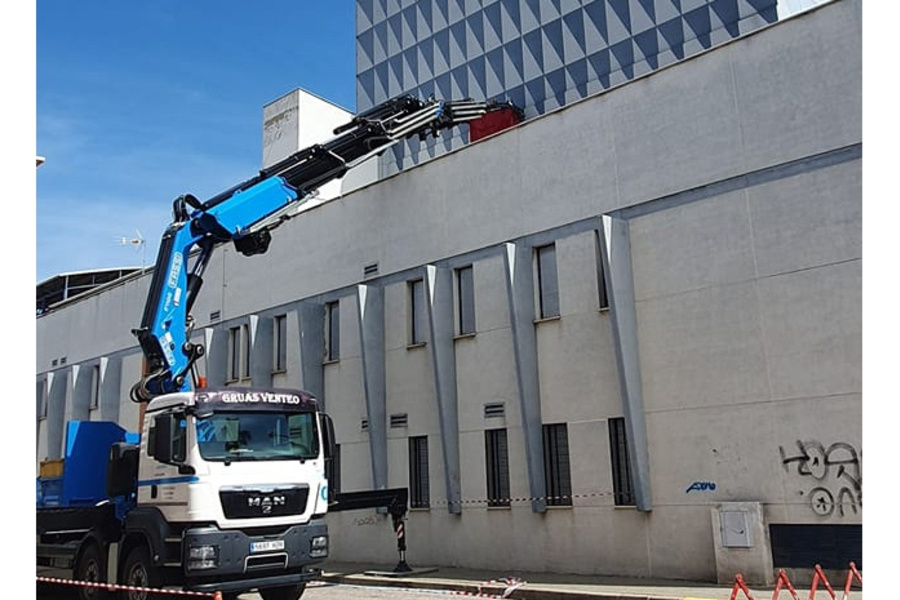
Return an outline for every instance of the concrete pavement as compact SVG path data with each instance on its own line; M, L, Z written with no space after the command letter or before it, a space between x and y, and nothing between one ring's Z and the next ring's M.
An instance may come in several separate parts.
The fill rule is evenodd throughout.
M400 574L393 573L394 565L379 565L329 562L325 564L323 580L330 582L361 585L440 590L462 594L501 597L506 591L510 600L696 600L730 600L733 586L696 582L601 576L537 573L500 573L473 569L442 567L437 568L415 567L412 573ZM748 585L751 600L772 600L774 591L774 586L764 587ZM862 600L862 590L856 585L849 596L850 600ZM799 597L807 598L809 586L794 586ZM830 582L838 598L842 596L843 582ZM779 598L791 600L791 594L785 586L779 594ZM747 594L738 589L736 600L748 600ZM821 585L817 597L825 598L829 595Z

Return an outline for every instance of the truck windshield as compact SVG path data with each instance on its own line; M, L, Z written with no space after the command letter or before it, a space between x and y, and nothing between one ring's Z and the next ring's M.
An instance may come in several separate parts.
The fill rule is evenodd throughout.
M226 462L244 460L303 460L317 458L319 450L315 413L242 412L238 413L215 413L210 416L197 419L196 425L199 450L203 460Z

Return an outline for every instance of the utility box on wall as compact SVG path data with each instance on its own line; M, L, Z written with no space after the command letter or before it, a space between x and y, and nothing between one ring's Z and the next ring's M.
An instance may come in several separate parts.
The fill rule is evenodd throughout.
M734 502L720 504L711 509L712 526L715 549L717 580L720 584L729 584L734 582L736 574L740 573L748 584L761 585L771 585L774 581L774 574L772 557L762 505L758 502Z

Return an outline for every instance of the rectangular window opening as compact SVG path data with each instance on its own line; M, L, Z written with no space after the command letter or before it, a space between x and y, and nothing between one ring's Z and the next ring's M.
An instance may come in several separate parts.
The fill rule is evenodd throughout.
M228 371L227 376L229 381L237 381L240 377L241 331L241 327L232 327L229 329L228 348Z
M560 316L558 281L555 247L555 243L535 248L539 313L539 317L543 319Z
M567 428L567 424L549 424L543 426L544 463L547 501L547 506L572 506L572 493Z
M240 330L241 339L240 374L241 378L250 378L251 339L250 338L249 325L241 325L241 332Z
M326 304L326 326L325 330L326 336L326 342L325 357L327 361L337 361L340 357L340 308L339 301L333 301Z
M470 265L456 270L458 326L458 334L463 335L474 334L476 330L475 323L475 310L474 287L473 267Z
M91 384L89 410L94 410L99 407L100 389L100 365L93 365L91 368Z
M507 435L506 429L485 430L486 479L488 507L509 507L511 502L510 495L509 469Z
M430 500L428 458L428 444L427 436L415 436L409 438L409 478L410 508L430 508Z
M287 315L279 315L274 318L273 328L274 338L274 348L273 356L274 360L273 369L274 372L282 372L286 371L287 365Z
M613 482L614 501L616 506L634 506L635 498L627 445L626 426L624 417L618 417L609 419L610 452Z
M409 300L409 345L420 345L425 343L426 339L425 335L426 321L424 279L418 279L408 282Z

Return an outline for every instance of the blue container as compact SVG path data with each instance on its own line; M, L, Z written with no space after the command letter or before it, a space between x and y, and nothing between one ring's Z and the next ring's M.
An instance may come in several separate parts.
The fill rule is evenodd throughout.
M38 478L38 507L65 507L92 506L102 501L109 499L106 494L106 471L112 444L134 438L134 434L129 434L115 423L99 421L70 421L66 427L66 444L62 477Z

